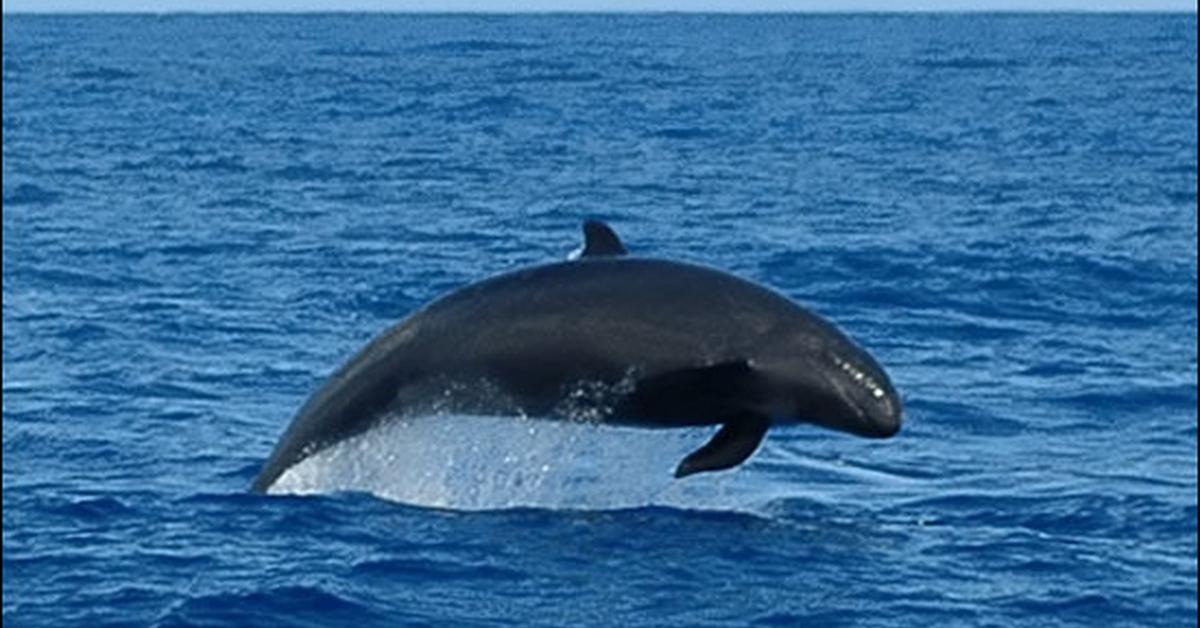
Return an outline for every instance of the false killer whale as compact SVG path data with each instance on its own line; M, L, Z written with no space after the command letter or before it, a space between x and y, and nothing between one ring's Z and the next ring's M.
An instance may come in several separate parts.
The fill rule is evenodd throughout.
M264 493L288 468L318 451L368 430L390 417L459 412L589 421L654 428L721 424L714 438L678 463L675 477L736 467L754 453L771 424L805 422L866 437L883 438L895 435L901 424L901 400L880 364L832 324L771 290L706 266L631 256L611 228L596 220L584 223L585 248L577 259L516 270L465 287L436 300L377 337L327 380L298 412L253 483L252 490Z

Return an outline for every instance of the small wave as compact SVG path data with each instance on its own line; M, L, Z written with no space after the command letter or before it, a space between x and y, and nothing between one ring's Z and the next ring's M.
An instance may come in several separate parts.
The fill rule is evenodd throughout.
M240 209L266 209L271 207L270 203L245 196L230 196L202 203L200 207L209 208L218 208L222 207Z
M208 242L190 243L168 244L151 249L157 253L172 257L208 257L222 255L250 254L259 250L259 245L252 242L222 241L210 241Z
M326 182L330 181L352 179L357 177L352 173L331 168L306 165L291 165L272 171L271 176L290 181L307 182Z
M503 78L499 82L511 84L528 83L583 83L599 81L604 77L601 74L592 72L578 72L576 73L544 73L538 74L520 75Z
M1023 421L998 415L980 406L954 401L919 398L906 401L907 409L910 414L922 417L923 422L932 424L941 423L951 424L958 433L992 437L999 437L1019 435L1027 431L1028 427Z
M1064 103L1060 100L1052 97L1041 97L1033 99L1026 102L1026 105L1033 108L1055 108L1063 106Z
M48 267L39 269L30 274L32 278L58 287L70 286L97 289L111 289L119 286L124 279L119 281L102 274L73 269Z
M374 201L378 199L377 195L371 191L359 189L349 190L317 195L315 198L349 204L358 205L374 205Z
M1019 67L1022 63L1009 59L987 57L962 56L937 59L926 59L915 62L917 66L932 69L984 70L989 69L1001 69Z
M86 322L70 325L57 334L58 337L69 340L76 343L95 341L104 339L110 336L113 330L110 326Z
M381 167L390 168L416 168L439 167L443 165L444 161L438 157L415 156L404 156L389 159L381 163Z
M159 399L178 400L182 399L215 401L223 399L224 395L208 392L196 387L177 383L163 382L158 382L139 387L141 396L150 399Z
M798 468L820 473L831 481L844 484L875 484L896 487L904 485L918 485L929 479L938 477L937 473L911 466L891 465L852 460L839 457L830 459L800 453L786 446L775 449L776 453L770 457L778 460L788 473L795 473Z
M1181 190L1172 190L1165 193L1170 203L1177 205L1195 206L1197 199L1197 193L1192 189L1183 189Z
M328 586L288 586L247 591L214 593L193 596L175 605L159 618L155 625L181 626L212 625L260 625L327 626L333 624L355 625L365 623L369 625L383 625L385 618L369 605L330 590Z
M186 164L185 168L190 171L202 171L232 173L240 173L245 172L249 169L242 162L241 157L231 156L220 156L215 158L197 160Z
M673 140L693 140L712 139L720 136L720 133L714 129L694 127L671 127L654 130L649 135L652 137Z
M71 78L79 80L86 80L108 82L129 80L137 77L137 74L129 71L116 68L102 66L73 72L67 75Z
M1095 408L1105 408L1111 411L1121 411L1139 414L1154 408L1171 408L1195 406L1197 396L1195 382L1184 384L1167 384L1152 386L1129 385L1119 390L1097 390L1073 393L1057 397L1054 401L1076 406L1084 410Z
M495 67L500 70L520 72L529 72L535 70L539 70L549 72L566 72L577 68L578 64L570 61L523 57L517 57L506 61L504 60L499 61Z
M1030 616L1055 617L1082 615L1098 620L1104 617L1135 617L1141 615L1138 601L1127 596L1093 593L1071 594L1064 592L1052 592L1048 595L1012 601L1011 604Z
M48 509L52 512L88 522L108 520L120 516L131 515L135 513L134 509L119 499L106 496L107 497L84 498L64 501Z
M112 170L118 172L143 172L162 167L168 167L173 165L173 160L156 157L154 158L122 159L116 162L112 166Z
M872 101L857 107L850 107L827 109L823 113L830 116L843 116L848 117L863 116L893 115L910 113L918 109L915 100L899 100L891 102L882 102Z
M245 491L237 491L228 493L206 492L193 493L176 499L177 504L195 507L213 507L217 509L231 508L248 509L265 506L259 496ZM221 475L228 475L249 481L261 467L261 462L256 461L245 465L235 470L222 473Z
M1067 68L1080 67L1089 63L1089 58L1084 56L1065 54L1057 54L1046 58L1043 62L1044 65L1051 68Z
M404 103L397 104L376 114L381 117L404 116L431 111L434 109L433 105L423 99L418 98Z
M379 59L388 58L394 56L387 51L378 49L351 47L331 47L329 48L320 48L313 52L313 56L355 59Z
M1173 165L1159 167L1152 169L1156 174L1177 175L1187 176L1194 175L1198 172L1195 164L1183 163L1173 164Z
M500 170L480 165L455 163L447 160L429 157L403 157L386 160L381 167L394 168L408 171L397 176L401 177L428 180L448 180L464 178L474 178L485 179L501 174Z
M1083 365L1067 362L1048 362L1035 364L1022 369L1019 373L1026 376L1042 378L1067 377L1078 377L1087 373L1088 369Z
M542 47L535 44L523 42L504 41L481 39L468 39L466 40L453 40L415 47L410 50L417 52L452 53L476 53L499 52L512 52L534 50Z
M685 66L665 62L653 61L644 61L635 59L629 62L629 66L634 69L647 72L658 73L675 73L680 72L685 69Z
M923 517L940 524L963 528L975 526L1022 529L1039 533L1069 536L1102 534L1116 538L1135 538L1158 539L1175 531L1189 527L1195 529L1194 519L1187 518L1195 512L1155 496L1105 493L1083 493L1036 495L1025 493L971 493L945 494L911 500L890 508L906 512L921 512Z
M391 559L373 559L365 560L353 565L352 570L357 575L390 578L404 577L419 573L423 579L443 581L452 580L513 582L527 579L530 575L517 570L486 564L471 564L419 558L393 558Z
M644 184L624 184L619 186L619 188L636 194L653 195L686 196L694 196L698 195L702 192L701 188L688 186L673 186L654 183L648 183Z
M51 205L61 200L61 194L52 190L33 184L24 183L5 189L2 203L6 206L35 205Z
M498 169L475 165L467 164L453 164L445 166L444 171L449 173L461 175L468 177L486 178L499 175L502 171Z
M512 113L519 110L531 108L532 104L521 97L510 94L495 96L488 96L480 98L456 107L454 111L492 115Z
M749 620L749 626L780 626L787 627L809 625L838 625L844 618L832 612L827 616L780 611L772 611L755 616Z

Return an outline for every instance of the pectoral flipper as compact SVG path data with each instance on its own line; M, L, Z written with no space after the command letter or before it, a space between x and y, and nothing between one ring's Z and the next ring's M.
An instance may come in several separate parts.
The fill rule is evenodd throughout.
M770 425L769 418L756 414L747 414L731 417L713 437L709 442L683 459L677 467L674 474L677 479L697 473L728 469L739 465L751 456L759 446Z

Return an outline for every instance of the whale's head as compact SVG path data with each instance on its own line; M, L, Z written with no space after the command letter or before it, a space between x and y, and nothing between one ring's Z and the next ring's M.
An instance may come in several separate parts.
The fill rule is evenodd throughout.
M800 334L791 342L783 343L786 353L774 352L777 357L768 360L762 365L773 383L775 406L770 414L777 420L806 422L868 438L886 438L894 435L900 430L902 415L901 400L887 374L873 357L829 325L818 337L808 334Z

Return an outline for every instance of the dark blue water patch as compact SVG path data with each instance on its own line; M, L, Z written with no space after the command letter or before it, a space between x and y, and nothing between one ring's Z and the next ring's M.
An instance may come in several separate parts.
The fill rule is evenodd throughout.
M455 118L460 117L470 120L480 120L495 117L505 117L515 115L521 112L539 109L534 103L520 96L513 94L505 94L478 98L449 109L448 112Z
M381 49L377 49L348 46L342 47L327 47L319 48L311 53L316 56L351 59L385 59L395 56L391 52Z
M385 288L374 288L364 291L354 291L345 295L358 310L364 313L376 316L383 320L399 320L422 304L420 300L404 292L400 287Z
M593 72L558 72L556 73L534 73L506 76L499 78L497 82L511 84L532 83L536 84L549 83L590 83L602 80L604 75Z
M205 159L201 159L190 162L186 165L187 169L194 171L209 171L227 173L241 173L246 172L249 168L244 164L243 159L239 156L218 156Z
M1195 205L1197 201L1197 192L1194 188L1183 190L1176 190L1168 191L1166 195L1169 202L1176 205Z
M873 118L886 115L901 115L910 113L916 109L918 105L915 101L901 101L892 103L884 102L877 102L865 103L861 106L850 108L835 106L822 109L821 114L829 116L865 116Z
M503 174L499 169L477 164L456 163L450 160L434 157L413 156L392 158L382 162L381 167L402 171L394 176L424 180L460 180L466 178L483 178L498 177Z
M304 165L290 165L278 169L272 172L272 176L283 180L301 183L321 183L345 180L361 180L365 175L351 171L322 166Z
M420 98L417 98L398 104L392 106L377 114L381 117L422 115L432 113L435 109L434 105L428 100Z
M1159 411L1163 408L1176 407L1181 404L1196 403L1197 391L1194 384L1163 384L1153 385L1132 386L1119 392L1107 390L1086 390L1056 398L1059 402L1084 408L1102 407L1113 413L1142 413Z
M265 200L248 196L229 196L203 202L199 206L206 209L228 208L235 209L268 209L273 206Z
M919 60L915 63L919 67L933 69L971 70L979 71L1007 69L1020 67L1024 64L1015 59L975 56L953 56L945 58L935 58Z
M63 267L43 267L29 275L29 280L35 285L83 288L101 290L111 290L123 285L123 279L110 276L106 273L96 271Z
M333 593L325 583L308 586L295 586L193 595L176 604L155 620L156 625L167 626L250 625L308 626L317 627L334 623L342 625L373 625L383 623L387 616L373 609L368 602L357 599L349 592Z
M145 383L138 387L145 392L145 399L192 400L219 400L220 396L210 392L206 389L177 382L168 382L158 381ZM168 418L161 414L159 419Z
M20 183L13 186L5 186L3 200L4 206L15 206L30 205L41 206L52 205L58 202L63 198L61 193L30 183Z
M389 158L379 165L384 168L439 168L445 165L446 161L442 158L433 156L414 155Z
M716 130L712 129L693 127L671 127L654 130L649 133L650 137L672 140L703 140L716 138L720 135Z
M141 173L169 168L174 168L182 165L176 160L161 156L155 156L151 157L140 157L132 159L123 159L113 162L111 166L111 171L119 173Z
M151 249L151 252L172 258L198 258L245 254L258 251L261 247L260 243L240 241L222 240L220 241L208 241L193 243L188 242L173 244L164 244Z
M530 72L563 73L578 69L581 65L569 60L522 56L517 58L499 61L494 67L498 70L512 72Z
M656 196L677 197L681 198L690 197L695 197L701 193L701 188L692 186L683 186L660 183L630 183L619 186L624 190L641 196L643 195L652 197Z
M67 75L71 78L81 80L105 82L124 81L137 78L137 74L130 71L118 68L101 66L72 72Z
M114 329L106 325L91 323L82 323L68 326L58 333L58 337L74 342L82 343L91 342L98 342L109 338Z
M526 42L506 40L474 39L466 39L464 40L453 40L418 46L411 48L412 52L429 53L435 53L451 55L462 54L499 53L510 53L536 50L541 47L537 44Z
M1056 108L1063 107L1065 103L1053 97L1037 97L1026 102L1027 106L1034 108Z
M1056 617L1068 621L1087 621L1088 617L1105 616L1138 616L1144 611L1136 599L1126 596L1104 596L1093 594L1078 594L1072 591L1060 590L1051 590L1044 596L1018 601L1010 602L1022 614L1033 613Z
M460 561L439 561L423 559L390 558L392 559L370 559L353 565L352 569L355 576L396 580L410 578L415 574L420 574L421 579L427 579L475 582L482 586L487 586L488 582L492 581L510 584L529 578L529 575L521 571L488 564L464 564Z

